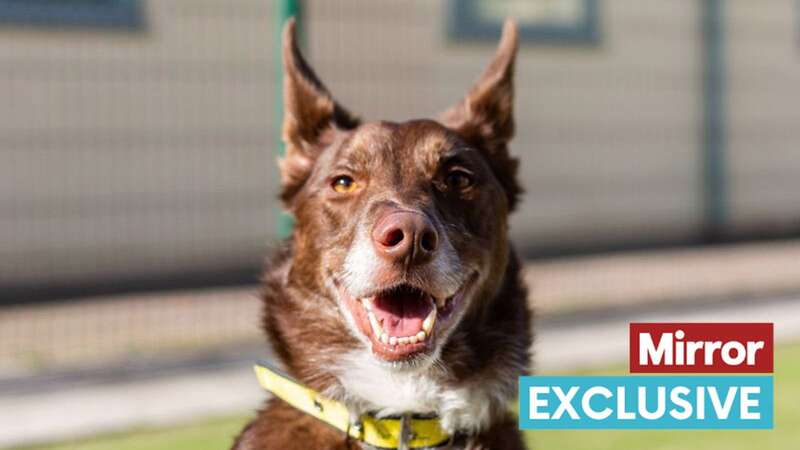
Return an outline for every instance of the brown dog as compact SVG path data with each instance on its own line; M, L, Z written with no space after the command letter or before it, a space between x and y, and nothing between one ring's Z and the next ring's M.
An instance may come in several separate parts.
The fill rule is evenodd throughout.
M272 260L264 278L264 326L275 352L286 371L300 382L358 414L388 415L423 414L438 416L442 428L453 437L448 448L524 449L515 420L506 410L516 394L517 377L527 372L531 342L530 319L519 263L509 243L507 217L514 208L521 190L516 179L518 161L510 156L507 145L513 134L513 70L518 38L515 25L507 21L495 58L464 100L443 114L439 120L362 122L338 105L299 53L291 20L284 29L285 109L283 136L288 149L281 163L282 199L297 220L290 245ZM273 399L243 431L233 447L238 450L286 450L370 448L279 399Z

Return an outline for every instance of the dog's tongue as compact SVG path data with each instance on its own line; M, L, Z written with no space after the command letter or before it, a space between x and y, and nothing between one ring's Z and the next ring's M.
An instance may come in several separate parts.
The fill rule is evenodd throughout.
M385 331L391 336L400 337L416 335L422 328L422 323L432 309L432 304L428 295L418 290L406 289L399 289L389 293L379 294L374 298L373 307L373 312Z

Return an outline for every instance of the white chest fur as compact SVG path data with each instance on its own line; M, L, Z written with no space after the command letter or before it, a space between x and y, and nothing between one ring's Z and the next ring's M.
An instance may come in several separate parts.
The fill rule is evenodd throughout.
M366 351L355 351L342 357L336 372L345 391L336 395L350 405L363 410L376 411L381 416L409 413L435 413L440 417L442 425L447 431L478 431L488 426L494 412L508 400L495 383L488 382L453 385L442 382L442 377L435 372L440 369L435 365L420 369L398 371L381 364Z

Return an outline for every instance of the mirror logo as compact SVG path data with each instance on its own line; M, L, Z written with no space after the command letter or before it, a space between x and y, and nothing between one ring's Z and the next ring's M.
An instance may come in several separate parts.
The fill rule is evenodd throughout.
M690 375L566 376L521 376L519 385L520 407L519 426L526 429L773 429L773 374L773 323L631 323L630 328L630 372L637 374L689 373L724 374L771 374L767 375Z

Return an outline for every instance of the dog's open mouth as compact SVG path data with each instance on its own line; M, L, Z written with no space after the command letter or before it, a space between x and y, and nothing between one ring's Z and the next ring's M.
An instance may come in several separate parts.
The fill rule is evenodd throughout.
M383 359L390 361L400 361L431 348L439 323L451 316L460 298L460 293L445 299L437 299L425 291L407 284L401 284L378 292L369 297L355 298L345 294L346 303L359 329L370 339L374 353Z

